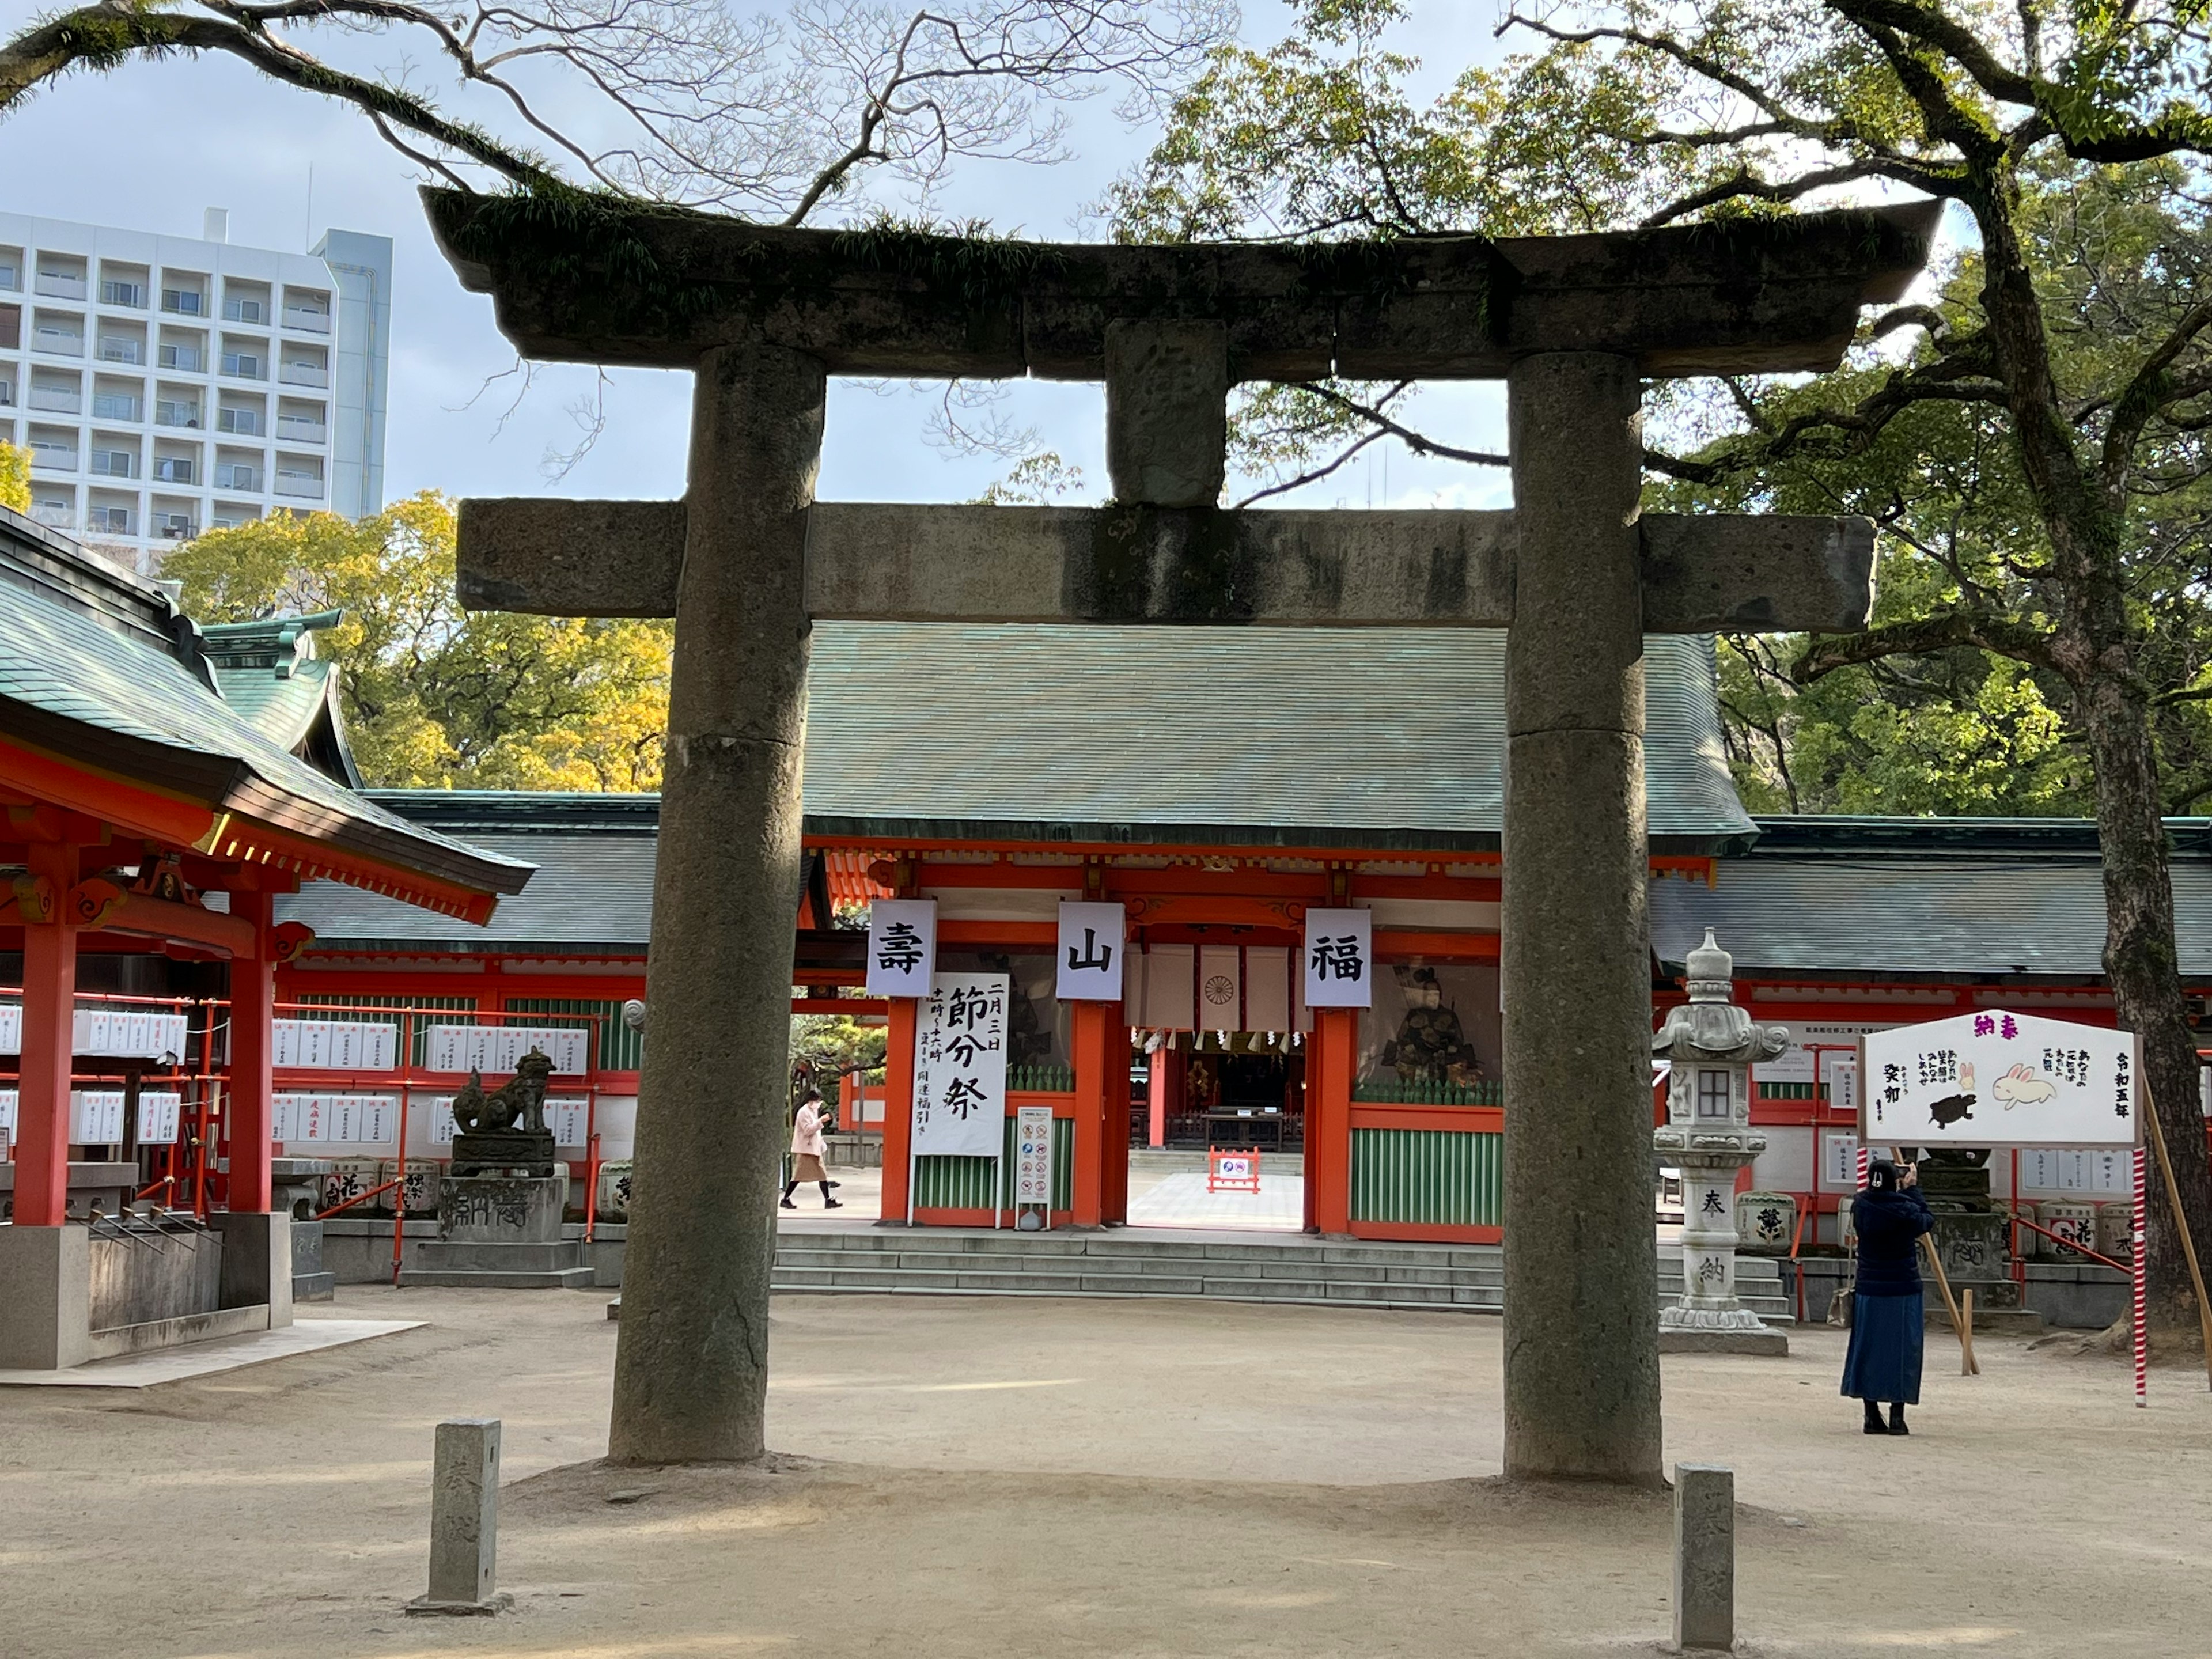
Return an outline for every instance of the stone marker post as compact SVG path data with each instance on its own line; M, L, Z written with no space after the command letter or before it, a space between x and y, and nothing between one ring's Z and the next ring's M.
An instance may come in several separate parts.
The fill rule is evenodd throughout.
M708 349L696 366L684 549L676 599L676 642L646 997L653 1018L642 1065L609 1455L617 1464L751 1459L763 1454L769 1304L800 864L801 790L810 627L802 584L806 530L823 428L825 374L817 359L785 348L747 343Z
M1674 1644L1679 1650L1730 1650L1734 1643L1734 1498L1732 1470L1725 1466L1678 1462L1674 1470Z
M465 1419L441 1421L435 1429L432 1498L430 1565L428 1594L408 1605L409 1613L494 1614L507 1603L495 1588L501 1424L498 1419Z
M1649 1062L1650 1018L1642 596L1638 518L1642 465L1639 371L1632 358L1590 352L1525 357L1508 374L1510 441L1519 543L1506 667L1507 744L1503 872L1504 1053L1511 1091L1504 1139L1504 1469L1509 1476L1601 1479L1656 1486L1662 1481Z

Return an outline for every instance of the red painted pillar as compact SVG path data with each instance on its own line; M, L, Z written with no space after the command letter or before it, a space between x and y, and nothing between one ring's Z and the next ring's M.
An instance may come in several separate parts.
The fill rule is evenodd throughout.
M52 921L25 923L23 1019L15 1165L14 1222L21 1226L60 1226L66 1219L74 1000L78 933L66 922L68 892L76 884L78 866L76 848L34 844L28 852L30 874L50 885Z
M1101 1225L1105 1215L1104 1137L1110 1068L1109 1064L1111 1022L1119 1018L1119 1006L1102 1002L1073 1002L1073 1037L1075 1102L1073 1224L1084 1228Z
M1147 1145L1153 1148L1160 1148L1164 1145L1170 1096L1170 1082L1176 1056L1170 1040L1164 1040L1162 1047L1152 1054L1148 1073L1148 1123Z
M1349 1232L1350 1113L1353 1063L1357 1050L1357 1009L1332 1008L1316 1011L1316 1038L1320 1041L1317 1079L1314 1061L1309 1061L1309 1076L1306 1170L1313 1200L1315 1225L1325 1235Z
M1120 1005L1107 1005L1114 1020L1106 1038L1108 1060L1103 1145L1105 1186L1103 1218L1109 1223L1126 1224L1127 1218L1131 1143L1129 1058L1131 1050L1127 1040L1124 1008Z
M917 998L890 999L886 1044L882 1186L879 1215L883 1222L907 1224L912 1118L912 1087L919 1006Z
M266 1213L271 1208L271 1134L273 1127L272 1025L274 1005L273 895L261 891L234 891L232 896L233 914L252 922L256 941L252 958L234 957L229 967L229 1085L226 1099L227 1139L230 1148L226 1207L234 1213Z

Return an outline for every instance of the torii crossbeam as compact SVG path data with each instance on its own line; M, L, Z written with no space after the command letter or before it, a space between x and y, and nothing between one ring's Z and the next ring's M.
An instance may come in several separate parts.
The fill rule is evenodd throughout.
M772 228L675 210L624 213L427 191L443 246L470 288L494 294L503 332L532 357L696 371L688 492L682 502L465 501L460 517L461 595L467 605L548 613L675 617L676 649L647 991L655 1020L643 1067L611 1457L632 1462L755 1457L763 1450L767 1314L796 893L808 631L811 619L1507 627L1507 769L1503 873L1505 1115L1505 1464L1509 1474L1658 1482L1661 1451L1650 1187L1643 635L1721 628L1841 631L1864 626L1871 606L1872 527L1863 519L1638 516L1645 378L1832 368L1867 304L1896 299L1924 262L1939 204L1557 239L1451 237L1326 248L1061 246ZM1221 511L1230 386L1329 374L1506 380L1515 508L1510 513ZM1096 509L812 505L827 374L1103 380L1115 505Z

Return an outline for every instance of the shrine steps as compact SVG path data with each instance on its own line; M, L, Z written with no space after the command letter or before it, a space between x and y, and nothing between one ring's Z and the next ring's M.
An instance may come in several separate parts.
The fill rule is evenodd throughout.
M1017 1234L1007 1231L858 1227L781 1229L772 1287L781 1293L1155 1297L1440 1312L1499 1313L1504 1306L1503 1255L1498 1246L1326 1241L1297 1234L1234 1235L1130 1229L1097 1233ZM1739 1291L1746 1304L1770 1323L1790 1323L1790 1304L1771 1260L1739 1259ZM1680 1296L1682 1286L1680 1253L1662 1249L1655 1291L1662 1303Z

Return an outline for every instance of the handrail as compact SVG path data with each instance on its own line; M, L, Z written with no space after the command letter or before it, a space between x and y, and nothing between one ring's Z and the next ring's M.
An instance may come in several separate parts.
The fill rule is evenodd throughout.
M173 1187L177 1184L177 1177L173 1175L164 1176L135 1194L134 1202L146 1199L165 1188Z
M2132 1267L2115 1261L2074 1241L2064 1237L2015 1212L2009 1212L2010 1218L2016 1224L2027 1227L2066 1249L2071 1250L2124 1273L2133 1274Z
M395 1179L350 1198L317 1213L313 1218L320 1221L371 1200L403 1185L402 1180Z
M1798 1206L1789 1260L1793 1265L1792 1277L1796 1289L1796 1316L1797 1323L1802 1326L1807 1322L1803 1273L1799 1266L1801 1246L1807 1218L1817 1194L1808 1194L1808 1202Z

